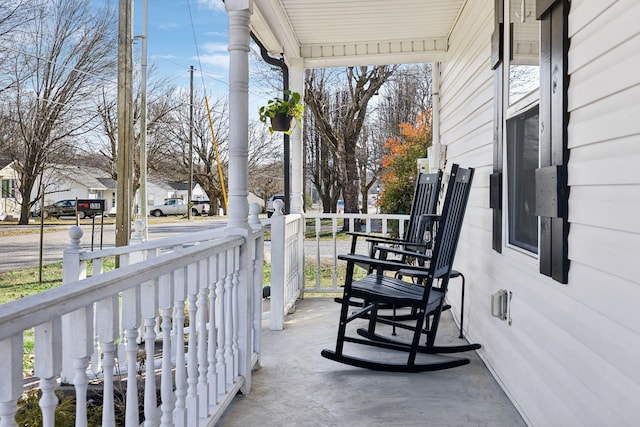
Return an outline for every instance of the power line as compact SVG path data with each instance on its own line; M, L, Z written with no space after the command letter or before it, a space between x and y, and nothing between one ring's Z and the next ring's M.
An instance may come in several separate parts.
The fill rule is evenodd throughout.
M117 80L112 80L107 78L103 76L98 75L73 67L63 64L57 62L38 55L13 48L9 46L5 46L5 48L14 52L34 58L48 63L54 65L92 77L110 83L117 84Z

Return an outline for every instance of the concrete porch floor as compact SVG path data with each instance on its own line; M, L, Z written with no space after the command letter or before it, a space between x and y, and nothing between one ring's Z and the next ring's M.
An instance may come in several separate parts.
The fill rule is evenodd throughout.
M237 395L217 425L250 427L255 426L403 426L525 426L524 421L475 352L463 353L472 360L469 365L446 370L413 374L379 372L351 367L324 358L319 354L323 348L334 349L340 305L327 298L309 298L297 302L295 314L287 316L284 331L270 331L267 321L263 322L261 367L252 374L252 391L247 395ZM449 314L445 313L438 333L439 343L460 344L457 327ZM403 353L375 349L371 347L350 345L344 349L353 355L364 354L360 351L380 351L379 357L405 357Z

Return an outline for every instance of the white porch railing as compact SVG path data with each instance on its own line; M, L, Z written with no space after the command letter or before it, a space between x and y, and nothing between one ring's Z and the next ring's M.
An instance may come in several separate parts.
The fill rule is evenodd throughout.
M44 426L55 426L54 412L59 402L55 393L63 368L75 390L76 406L76 426L87 426L88 384L90 380L99 380L103 401L102 426L139 426L143 418L145 426L169 425L186 426L213 425L238 391L248 392L251 386L251 371L259 362L263 249L261 225L252 206L251 230L226 228L87 253L80 247L81 229L73 226L70 231L71 243L64 256L63 286L0 306L0 364L6 372L0 383L0 426L14 426L18 400L27 387L39 387L43 394L39 400ZM35 378L28 382L23 375L23 333L35 327ZM115 390L124 389L124 420L116 417ZM120 268L103 273L104 258L120 256ZM93 264L93 275L86 278L88 262ZM144 342L144 352L137 342L141 335Z
M312 231L314 232L313 243L304 245L310 253L312 249L314 254L306 254L305 263L315 259L315 282L312 284L306 283L304 293L341 293L337 273L337 256L355 250L365 253L368 251L368 243L362 238L358 239L358 248L351 248L352 240L343 229L343 224L346 219L349 232L362 232L369 233L373 232L388 234L392 231L388 222L394 220L398 222L398 235L402 236L409 220L409 215L383 214L343 214L309 213L305 214L306 220L314 220ZM330 286L321 284L321 271L323 259L332 263L331 267L332 273ZM325 224L330 220L330 225Z
M271 218L271 275L270 328L274 330L282 330L284 326L284 316L295 308L295 301L299 298L304 287L304 217L300 214L283 215L279 208L275 213ZM276 202L276 208L280 207ZM273 248L279 248L276 252Z
M295 308L295 301L306 293L327 294L343 292L339 285L337 256L351 251L352 239L342 231L346 219L348 231L391 233L390 221L397 221L397 232L402 236L409 220L409 215L367 214L342 214L316 213L281 215L282 204L279 200L275 204L276 211L270 219L262 221L266 226L271 226L271 281L270 285L271 307L269 314L271 330L283 330L285 315ZM356 250L361 252L368 251L368 243L363 239L359 239ZM331 269L331 281L323 280L322 270L329 264ZM314 269L314 281L305 283L305 270ZM304 237L310 234L314 237Z

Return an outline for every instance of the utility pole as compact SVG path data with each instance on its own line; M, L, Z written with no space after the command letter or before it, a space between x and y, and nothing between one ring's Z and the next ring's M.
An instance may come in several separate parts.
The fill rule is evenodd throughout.
M130 214L132 158L132 151L131 144L133 133L132 106L132 29L133 9L132 0L119 0L118 54L118 113L117 170L116 219L116 246L128 246L130 235Z
M143 237L144 241L148 241L147 182L147 145L146 141L147 131L147 48L148 22L148 0L143 0L142 9L142 24L141 47L141 102L140 125L140 185L139 190L140 210L141 218L144 224Z
M187 206L188 204L187 213L187 217L189 221L191 218L191 209L189 205L192 200L193 178L193 81L194 67L190 65L190 105L189 128L189 180L188 195Z

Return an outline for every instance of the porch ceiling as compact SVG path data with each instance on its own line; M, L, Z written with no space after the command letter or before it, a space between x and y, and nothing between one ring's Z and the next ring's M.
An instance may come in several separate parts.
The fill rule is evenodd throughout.
M284 52L286 59L302 58L305 68L327 67L353 65L377 65L393 63L433 62L445 60L448 47L448 39L462 9L467 0L266 0L255 0L251 23L252 30L272 55L277 56Z

